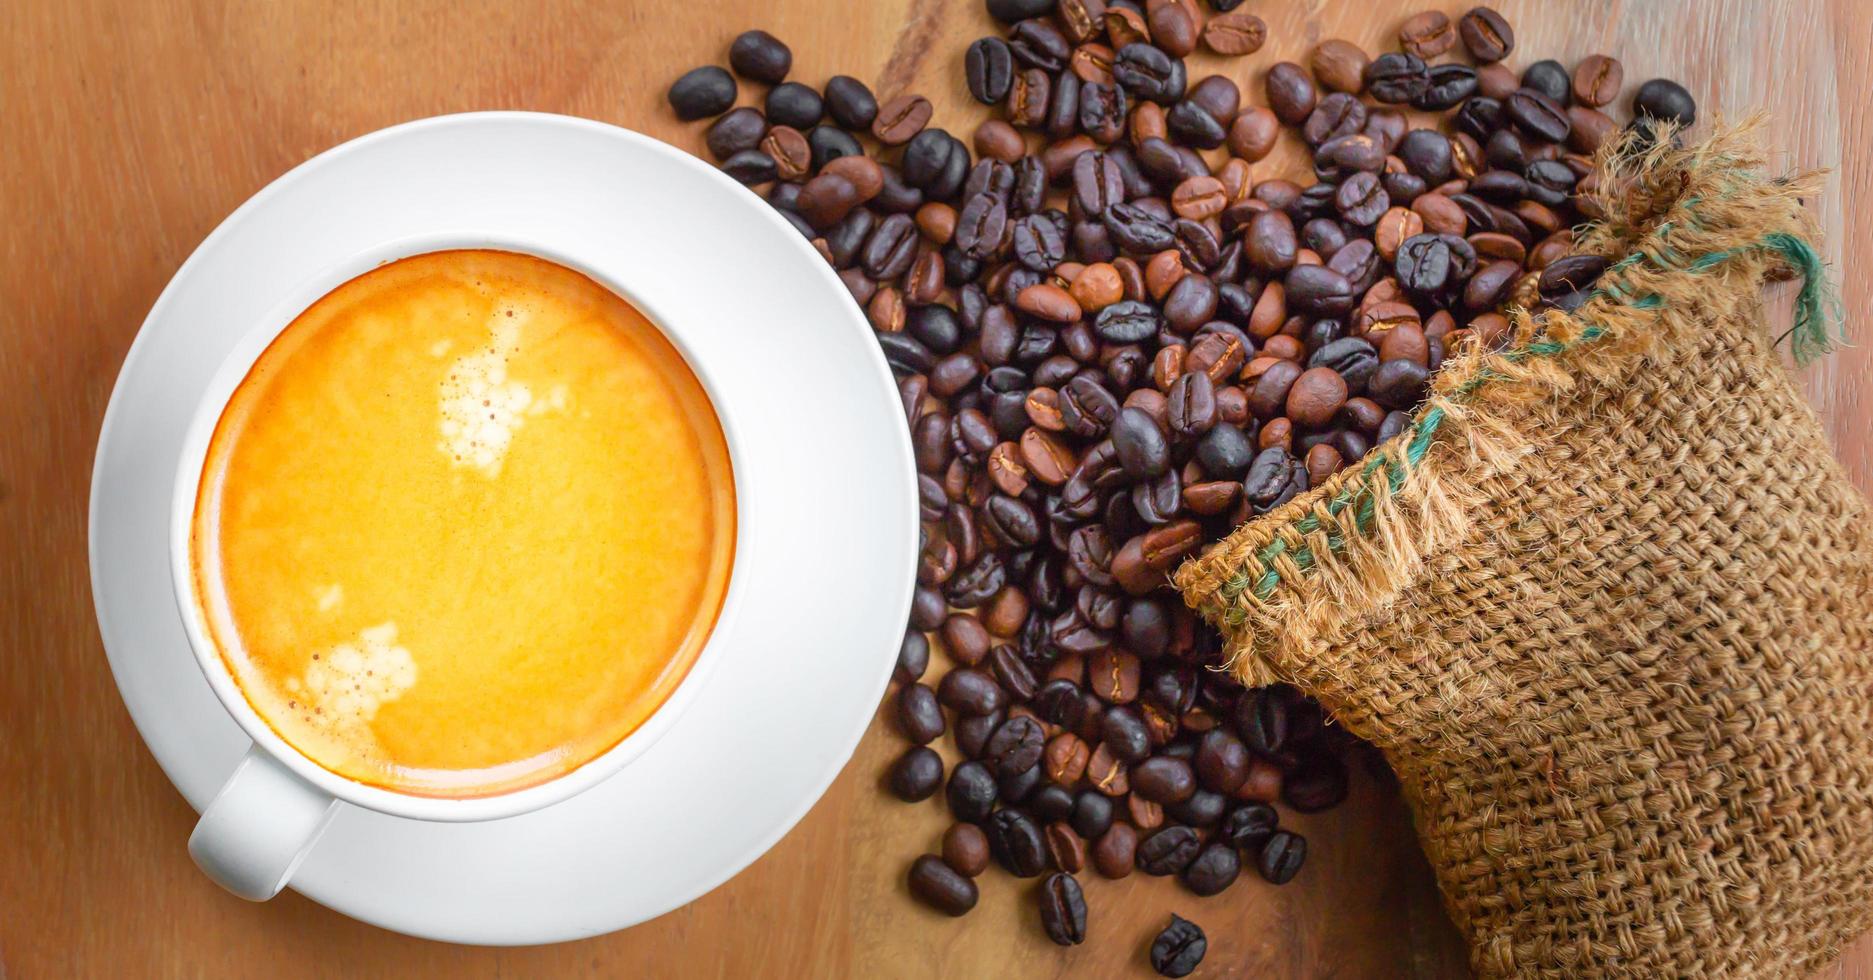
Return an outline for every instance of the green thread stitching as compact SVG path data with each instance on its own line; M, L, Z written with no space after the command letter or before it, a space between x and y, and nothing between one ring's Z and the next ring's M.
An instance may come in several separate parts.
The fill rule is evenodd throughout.
M1823 262L1810 243L1798 236L1778 231L1751 245L1709 253L1684 266L1674 249L1661 248L1670 254L1664 261L1638 250L1608 267L1609 276L1640 262L1701 273L1748 252L1765 249L1774 251L1805 280L1796 302L1794 325L1774 342L1793 336L1791 352L1800 365L1828 353L1839 339L1843 314L1840 301L1827 281ZM1364 463L1359 477L1322 505L1328 517L1335 520L1327 535L1328 552L1339 552L1346 541L1337 518L1350 506L1354 507L1354 526L1360 534L1368 531L1377 508L1372 482L1381 469L1390 491L1396 493L1427 452L1447 413L1434 404L1412 423L1402 465L1390 455L1379 455ZM1278 538L1263 547L1255 556L1265 571L1254 583L1244 571L1233 574L1218 590L1231 603L1225 618L1239 626L1246 614L1232 602L1252 587L1255 597L1266 602L1283 580L1274 561L1290 551L1286 540ZM1538 338L1499 355L1512 363L1532 357L1550 357L1603 337L1603 328L1589 324L1574 341L1564 342ZM1465 396L1502 376L1485 368L1452 392L1453 399ZM1627 284L1614 276L1588 297L1624 299ZM1317 512L1303 515L1291 527L1302 538L1321 530L1323 523ZM1297 571L1304 572L1317 562L1313 550L1303 542L1289 556ZM1634 309L1651 310L1663 306L1662 297L1650 293L1629 303ZM1668 232L1673 222L1665 221L1655 231L1661 235ZM1697 228L1696 214L1690 214L1684 222ZM1692 208L1699 198L1691 197L1682 206Z

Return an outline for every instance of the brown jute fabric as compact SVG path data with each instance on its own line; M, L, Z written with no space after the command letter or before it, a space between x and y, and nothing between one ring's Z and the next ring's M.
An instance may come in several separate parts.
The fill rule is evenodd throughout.
M1467 351L1440 371L1418 427L1383 446L1383 463L1355 468L1236 532L1177 573L1189 603L1225 631L1233 668L1246 683L1290 682L1321 701L1340 725L1381 747L1399 776L1449 912L1470 942L1473 968L1482 976L1804 975L1868 925L1873 899L1873 537L1867 503L1844 476L1766 331L1761 297L1765 281L1806 273L1798 348L1818 342L1813 225L1800 204L1814 177L1770 179L1748 133L1729 132L1693 147L1603 161L1603 220L1583 235L1582 249L1616 260L1595 297L1571 314L1516 315L1516 337L1500 352Z

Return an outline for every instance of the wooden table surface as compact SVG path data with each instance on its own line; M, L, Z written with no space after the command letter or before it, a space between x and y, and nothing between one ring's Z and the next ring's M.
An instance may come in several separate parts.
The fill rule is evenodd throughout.
M192 868L183 846L195 817L143 748L115 692L94 624L85 558L86 501L94 441L118 366L150 304L192 248L241 201L307 156L367 131L429 114L498 107L549 110L622 123L699 152L700 128L677 123L661 100L669 80L695 63L720 62L735 31L761 25L789 41L796 53L794 77L816 85L835 72L868 79L883 97L918 89L939 102L938 122L966 137L978 117L959 80L963 46L991 28L979 0L740 0L483 3L440 0L12 0L0 4L0 577L0 976L511 975L855 976L1148 975L1142 952L1172 910L1201 922L1211 939L1203 976L1443 976L1461 972L1462 956L1394 793L1366 778L1337 812L1300 820L1314 847L1298 881L1278 890L1250 876L1220 898L1201 901L1160 880L1087 881L1092 939L1063 951L1041 937L1027 884L991 873L978 909L956 922L912 904L902 881L908 861L933 846L944 824L939 801L906 807L881 795L878 775L900 745L880 723L812 814L752 869L694 904L625 933L556 946L495 951L413 940L359 924L292 894L255 906L223 894ZM1665 73L1688 84L1706 116L1771 109L1769 134L1789 165L1838 168L1830 190L1816 202L1857 345L1804 372L1803 382L1860 487L1873 487L1873 327L1867 316L1873 291L1872 29L1865 0L1737 0L1702 2L1502 0L1518 35L1517 69L1534 53L1571 62L1596 50L1624 59L1629 85ZM1245 60L1195 60L1192 77L1223 70L1259 103L1262 70L1335 35L1381 50L1403 14L1390 2L1249 0L1270 27L1270 46ZM1873 940L1862 940L1825 976L1873 976Z

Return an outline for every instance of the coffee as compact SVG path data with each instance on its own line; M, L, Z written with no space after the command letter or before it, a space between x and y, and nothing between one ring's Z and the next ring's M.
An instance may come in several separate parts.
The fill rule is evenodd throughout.
M669 341L630 304L579 272L535 257L489 249L422 254L382 266L337 287L296 318L267 348L235 391L216 426L203 470L190 543L196 590L214 645L252 707L288 744L339 775L391 790L432 797L479 797L536 785L575 769L619 743L657 710L686 675L713 628L725 594L735 538L734 486L724 436L702 386Z

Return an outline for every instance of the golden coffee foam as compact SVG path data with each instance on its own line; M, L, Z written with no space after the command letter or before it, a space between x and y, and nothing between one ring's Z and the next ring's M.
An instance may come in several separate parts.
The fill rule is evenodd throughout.
M733 487L724 438L700 384L668 341L628 303L577 272L530 256L480 250L436 253L391 263L335 289L294 321L253 366L219 421L204 472L191 548L202 607L216 645L254 709L291 745L338 774L398 791L437 796L485 796L543 782L588 761L627 736L671 694L706 641L726 591L734 535Z

